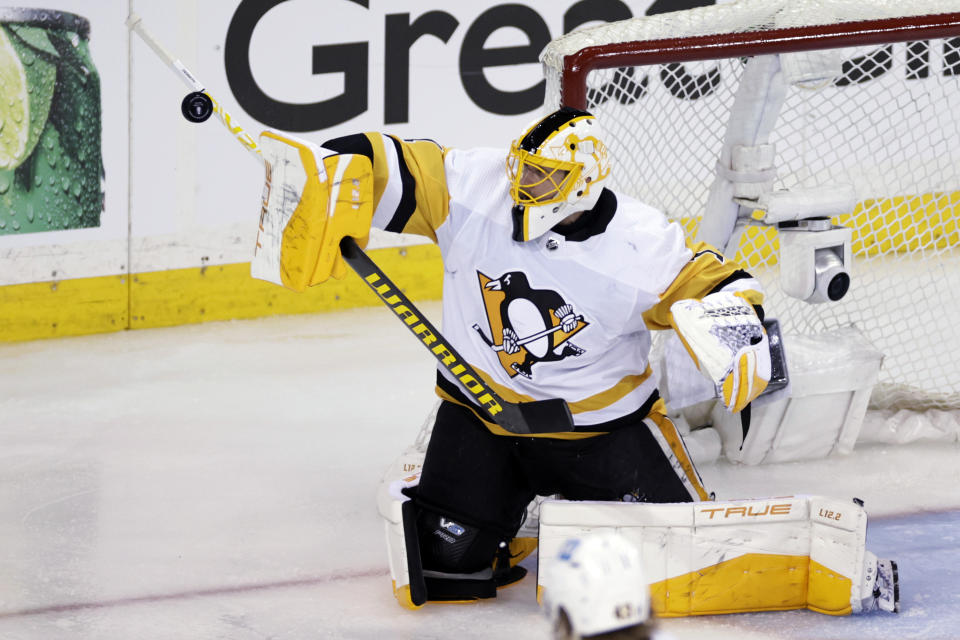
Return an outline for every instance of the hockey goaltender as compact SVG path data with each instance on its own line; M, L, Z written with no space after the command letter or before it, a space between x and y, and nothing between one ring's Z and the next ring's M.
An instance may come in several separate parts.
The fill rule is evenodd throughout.
M573 417L573 430L518 435L502 428L448 369L438 366L437 393L441 400L420 472L385 479L377 502L385 521L393 588L400 605L415 609L431 601L464 601L495 597L497 589L524 577L518 562L539 545L538 595L550 602L552 566L569 536L616 531L639 550L654 615L672 616L805 608L836 615L898 608L896 565L865 550L866 513L856 501L806 497L717 502L705 488L676 427L669 420L648 360L652 331L674 329L702 373L716 385L720 399L730 412L741 412L766 388L771 369L759 282L710 245L688 242L682 228L654 208L607 187L611 167L600 121L588 112L563 107L533 122L508 149L450 149L428 140L403 140L374 132L341 137L318 146L275 131L265 131L260 140L268 174L254 274L300 290L346 272L338 241L348 233L364 246L370 227L425 236L439 245L443 261L443 334L495 394L513 403L563 398ZM539 537L517 536L530 503L539 496L552 496L540 505Z

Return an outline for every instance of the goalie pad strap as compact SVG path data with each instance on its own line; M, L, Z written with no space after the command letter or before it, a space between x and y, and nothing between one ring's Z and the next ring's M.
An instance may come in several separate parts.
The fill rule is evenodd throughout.
M488 569L474 576L469 574L459 574L447 576L440 572L426 572L425 579L426 586L430 601L448 602L453 601L465 601L492 598L496 597L496 585L492 577L492 570Z
M410 588L409 595L411 603L415 606L422 606L427 600L427 591L425 578L423 574L420 552L416 527L417 511L414 502L408 499L402 503L401 509L402 515L402 524L404 536L404 544L407 561L407 571L410 578L409 583Z
M417 511L415 503L403 493L404 489L418 485L419 473L403 479L391 482L387 481L382 482L378 491L377 500L378 511L384 522L389 564L394 594L401 606L410 609L417 609L427 601L426 588L421 563L418 538L416 528Z

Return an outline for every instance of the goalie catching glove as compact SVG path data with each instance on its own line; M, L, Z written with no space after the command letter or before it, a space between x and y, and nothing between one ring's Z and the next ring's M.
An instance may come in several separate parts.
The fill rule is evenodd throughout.
M671 306L675 330L701 372L716 384L718 394L729 411L739 412L764 391L771 377L771 363L768 337L752 305L737 293L720 292L706 295L702 300L681 300Z
M251 275L299 291L333 277L340 280L348 269L339 250L340 241L347 236L356 238L361 248L366 246L373 214L373 173L370 159L362 155L336 154L311 143L269 129L260 135L260 149L265 163L266 175L256 252L251 265Z

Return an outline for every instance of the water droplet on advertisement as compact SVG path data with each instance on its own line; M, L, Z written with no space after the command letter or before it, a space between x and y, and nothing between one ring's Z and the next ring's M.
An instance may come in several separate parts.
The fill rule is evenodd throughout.
M35 176L34 183L36 187L40 187L42 184L42 177L38 175L39 176Z
M6 227L6 223L4 220L0 219L0 230L5 229Z
M29 66L34 64L36 58L34 54L30 50L26 50L21 57L21 62L25 65Z
M51 176L48 181L48 182L50 186L54 186L56 182L56 180L54 176Z
M62 178L61 184L64 192L68 192L70 188L70 182L69 178L65 176L65 177Z
M13 230L15 231L19 231L21 227L21 226L18 221L14 220L11 225Z
M26 213L26 217L28 222L32 224L34 221L35 217L34 210L32 206L28 206Z
M81 190L81 182L78 180L74 180L72 184L72 188L71 193L78 199L80 198Z
M0 178L0 194L5 194L8 190L10 186L9 181L5 175Z

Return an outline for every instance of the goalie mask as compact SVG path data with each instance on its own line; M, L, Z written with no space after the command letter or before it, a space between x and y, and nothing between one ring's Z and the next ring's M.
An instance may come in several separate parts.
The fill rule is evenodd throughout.
M543 592L544 613L554 626L555 637L573 636L578 637L593 635L648 623L651 613L651 603L638 549L621 535L609 531L572 538L565 542L553 563L549 567L549 580Z
M514 241L525 241L537 238L571 214L593 208L603 189L602 183L610 173L607 151L597 119L588 112L564 107L532 123L519 139L512 143L507 160L507 172L510 183L510 194L514 202L512 210Z

